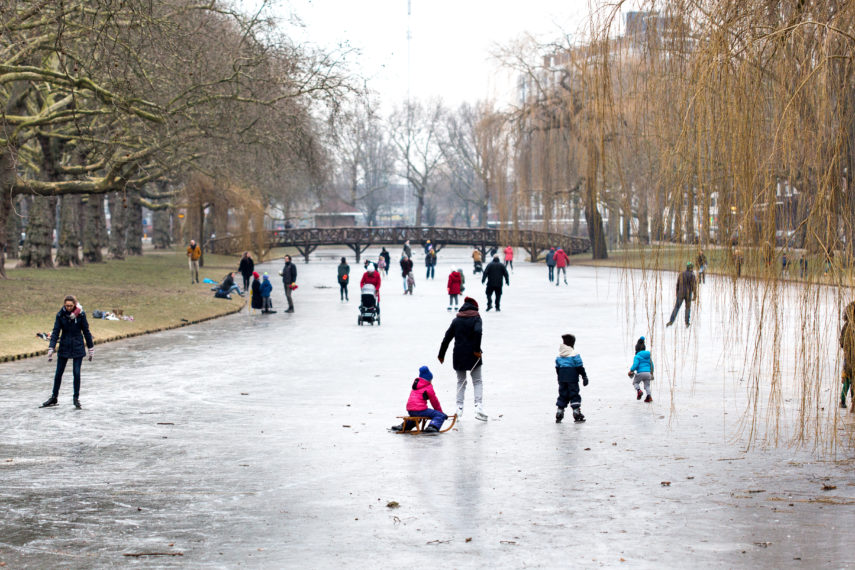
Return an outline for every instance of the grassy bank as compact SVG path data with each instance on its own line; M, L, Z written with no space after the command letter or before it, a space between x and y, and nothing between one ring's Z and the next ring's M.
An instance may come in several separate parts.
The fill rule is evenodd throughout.
M245 300L234 294L232 300L214 299L209 284L190 284L185 252L148 252L143 256L73 268L63 268L52 270L18 269L11 268L7 271L9 279L0 281L0 362L12 357L47 351L47 342L35 336L38 331L50 332L64 296L71 293L77 297L87 313L96 344L116 339L174 327L231 313L240 309ZM208 277L219 282L228 270L236 270L238 257L205 255L205 267L200 270L200 278ZM91 314L96 308L104 311L119 309L134 317L133 321L94 319Z
M783 250L777 249L772 260L768 265L761 248L741 248L743 259L741 277L768 279L779 278L825 283L850 284L852 275L850 269L841 265L842 259L838 260L826 271L825 255L808 253L803 250L790 250L787 255L789 266L785 273L782 267ZM670 271L683 271L688 261L695 263L698 251L697 247L678 246L670 244L643 248L639 247L610 251L608 260L592 260L589 253L571 257L571 264L591 266ZM728 248L711 247L703 250L708 262L707 274L735 275L736 268ZM799 259L805 259L807 266L803 276L801 275Z

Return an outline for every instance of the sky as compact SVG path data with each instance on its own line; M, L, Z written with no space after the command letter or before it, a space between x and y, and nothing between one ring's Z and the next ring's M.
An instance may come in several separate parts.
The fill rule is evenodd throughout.
M439 96L449 106L486 99L502 101L509 97L513 79L508 72L497 72L498 65L492 57L496 45L507 45L528 33L541 38L558 39L569 33L576 35L587 20L590 9L590 0L409 0L411 13L408 18L408 0L285 0L273 9L279 18L290 20L295 14L303 24L301 29L289 28L298 39L329 49L344 46L358 51L349 56L354 71L365 77L368 87L377 92L382 106L390 108L406 101L408 90L413 98L425 99ZM411 33L409 63L407 41L408 19Z

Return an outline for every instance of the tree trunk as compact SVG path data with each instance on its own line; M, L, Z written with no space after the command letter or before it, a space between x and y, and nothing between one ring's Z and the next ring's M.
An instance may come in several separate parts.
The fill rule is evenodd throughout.
M4 186L0 183L0 278L5 279L7 278L5 271L5 257L7 247L17 250L17 239L14 241L9 241L6 228L10 213L12 204L12 199L11 192L6 190Z
M650 240L650 236L648 224L648 200L647 189L643 190L640 196L639 221L639 225L637 233L639 240L642 244L647 244Z
M81 264L79 253L78 218L79 217L78 196L74 195L66 195L60 198L60 228L58 234L58 247L56 257L56 262L57 266L75 266Z
M10 259L19 259L19 243L21 238L22 224L22 213L20 209L23 202L15 197L9 199L9 194L4 192L3 196L8 200L5 204L7 209L5 213L6 218L6 242L6 256ZM0 218L5 214L0 211ZM0 204L0 208L4 207L4 203ZM2 227L2 220L0 220L0 227Z
M143 229L142 220L143 216L142 207L140 200L140 195L138 190L128 190L127 195L128 207L126 210L126 251L127 255L143 255L142 247Z
M572 199L572 209L573 211L571 235L576 236L580 236L580 221L581 215L580 200L577 194Z
M99 263L103 261L102 247L106 231L104 219L103 204L103 195L88 195L82 205L84 222L83 241L83 258L86 263Z
M585 182L586 189L585 204L585 215L592 252L592 259L608 259L606 238L603 226L602 217L597 208L597 175L599 164L599 157L597 149L593 143L589 143L588 154L587 174Z
M55 225L56 197L34 196L29 214L25 241L23 246L19 263L19 267L50 268L54 267L52 256L53 232Z
M126 227L125 222L127 206L126 201L126 197L117 192L111 192L108 196L108 202L110 214L110 224L109 253L111 258L120 260L125 258L126 248Z
M425 202L425 194L424 189L416 191L415 195L417 200L415 223L416 226L422 226L422 221Z
M153 245L155 249L168 249L171 244L170 219L172 212L171 208L166 210L157 210L153 211L152 216L153 235L152 236Z

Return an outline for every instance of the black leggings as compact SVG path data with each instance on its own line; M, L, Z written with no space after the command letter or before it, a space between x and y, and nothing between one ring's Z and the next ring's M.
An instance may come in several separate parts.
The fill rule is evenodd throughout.
M58 396L64 371L69 358L60 356L58 356L52 395L56 399ZM81 380L81 368L83 357L73 358L73 396L75 399L79 397Z
M347 283L345 282L340 282L340 291L341 299L343 300L348 299Z

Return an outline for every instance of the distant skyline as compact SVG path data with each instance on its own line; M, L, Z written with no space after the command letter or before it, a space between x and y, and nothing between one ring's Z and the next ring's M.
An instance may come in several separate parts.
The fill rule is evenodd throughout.
M411 0L411 28L410 85L412 98L441 97L447 106L456 107L461 103L490 98L505 102L514 78L498 72L498 63L491 60L491 52L496 44L505 45L528 33L536 37L554 39L568 33L576 34L587 21L592 3L588 0L527 0L523 2L510 0ZM408 80L407 30L408 26L408 0L366 0L357 2L329 0L288 0L276 6L275 13L284 20L295 15L306 25L302 30L289 29L296 38L329 49L341 45L356 49L360 53L349 56L350 68L365 78L369 88L376 91L384 109L388 110L406 101Z

